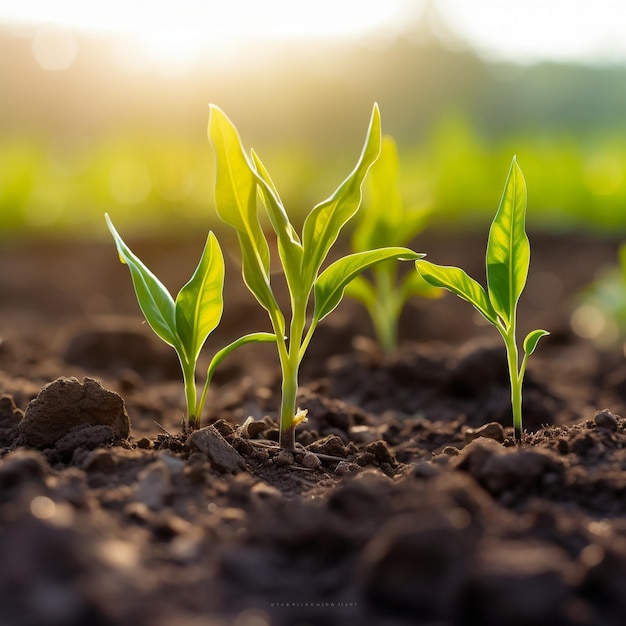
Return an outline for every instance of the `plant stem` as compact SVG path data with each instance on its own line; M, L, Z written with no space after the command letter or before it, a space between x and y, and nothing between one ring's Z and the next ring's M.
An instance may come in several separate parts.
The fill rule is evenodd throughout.
M295 432L294 419L296 411L296 407L298 386L298 363L293 363L293 359L289 358L286 363L283 363L282 372L283 377L282 384L282 392L280 412L280 428L279 443L281 448L289 450L293 450L295 446Z
M282 345L284 349L280 350L281 345L279 341L279 353L282 371L282 393L280 415L280 445L282 449L293 450L295 446L295 427L294 420L296 413L299 367L303 354L303 335L306 322L306 305L309 294L303 294L291 297L292 315L288 349L283 339ZM310 331L307 335L307 344L310 339Z
M186 398L188 421L187 423L190 428L194 430L198 428L199 424L199 416L197 412L196 400L197 396L195 381L195 363L182 363L183 378Z
M509 372L511 393L511 401L514 431L515 440L521 443L522 437L522 379L523 373L519 371L519 357L515 337L515 325L513 322L511 326L503 336L505 340L507 355Z

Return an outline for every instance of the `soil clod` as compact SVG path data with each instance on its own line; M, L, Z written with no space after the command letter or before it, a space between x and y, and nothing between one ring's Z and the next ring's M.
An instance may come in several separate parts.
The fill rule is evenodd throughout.
M38 448L51 447L73 430L86 426L108 426L116 439L128 438L130 431L130 422L123 400L117 393L107 390L96 380L86 377L81 384L75 377L62 377L44 386L35 399L28 404L24 416L19 425L19 435L24 444Z
M207 426L192 433L189 438L189 444L194 448L205 454L211 462L211 465L221 472L234 473L241 471L246 467L243 457L226 440L214 426Z

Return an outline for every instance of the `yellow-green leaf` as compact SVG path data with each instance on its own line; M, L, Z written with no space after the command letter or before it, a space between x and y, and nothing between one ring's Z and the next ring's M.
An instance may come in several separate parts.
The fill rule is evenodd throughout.
M550 334L549 332L541 329L539 329L529 333L526 337L523 344L523 349L525 354L529 356L533 353L536 348L538 343L541 338Z
M252 155L259 191L272 226L277 236L278 250L285 275L291 294L301 286L302 280L300 275L302 262L303 250L299 237L288 217L276 188L269 174L256 153L252 150Z
M391 259L412 260L423 258L423 254L416 253L407 248L393 247L361 252L349 255L334 262L320 274L314 286L315 294L314 323L318 322L335 309L341 300L346 286L357 276L367 269L377 264Z
M225 269L223 256L218 241L214 234L210 232L199 263L192 277L177 295L175 306L177 332L189 362L195 363L208 336L217 326L221 318L223 309L223 290Z
M276 337L273 333L257 332L242 336L217 352L212 359L207 370L207 381L211 380L215 371L219 365L224 359L227 356L237 348L250 343L276 342Z
M215 200L217 212L224 221L236 229L242 252L242 269L245 282L260 304L269 311L279 311L270 284L270 260L269 247L258 218L256 201L257 185L256 172L246 156L236 128L219 107L211 104L209 124L209 137L216 154L216 167Z
M461 269L451 266L440 266L420 259L416 264L416 268L424 279L433 286L445 288L470 303L492 324L497 325L497 314L490 302L484 288Z
M128 266L139 305L146 320L155 333L164 341L175 348L180 355L180 343L176 331L175 304L172 297L164 285L158 279L127 246L115 228L109 217L106 213L105 218L109 229L115 241L120 260Z
M489 297L494 309L508 328L512 322L517 304L526 282L530 260L530 245L525 230L525 219L527 196L525 181L521 170L513 157L500 205L490 229L487 250L487 280Z

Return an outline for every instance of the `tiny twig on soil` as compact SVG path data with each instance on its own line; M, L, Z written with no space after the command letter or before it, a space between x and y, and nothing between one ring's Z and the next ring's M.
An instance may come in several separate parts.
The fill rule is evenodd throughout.
M327 460L340 462L346 460L345 458L332 455L328 455L323 453L318 453L307 450L303 448L302 450L294 449L289 451L295 454L299 453L303 454L308 452L314 454L321 460ZM279 451L283 449L279 444L275 444L267 443L261 440L247 440L252 444L267 449Z
M156 425L167 435L171 437L172 437L171 433L161 425L158 421L154 420L153 420Z

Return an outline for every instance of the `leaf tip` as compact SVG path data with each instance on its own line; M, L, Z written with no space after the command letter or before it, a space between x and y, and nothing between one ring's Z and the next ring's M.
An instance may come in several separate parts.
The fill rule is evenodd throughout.
M104 216L108 228L111 234L113 235L114 239L117 239L118 234L108 213L109 212L105 212Z
M371 115L369 129L369 134L375 131L379 138L379 144L382 133L381 128L381 119L380 110L377 102L374 102Z
M220 107L210 102L209 107L209 118L208 125L209 133L211 133L211 129L218 123L223 120L228 118L227 117Z

